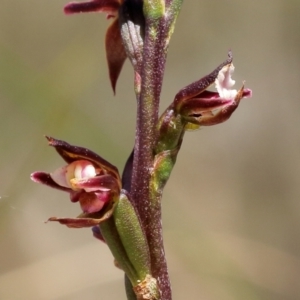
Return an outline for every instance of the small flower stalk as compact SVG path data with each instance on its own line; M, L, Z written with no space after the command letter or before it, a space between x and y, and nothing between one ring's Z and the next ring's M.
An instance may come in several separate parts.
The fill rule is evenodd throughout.
M186 131L194 130L202 126L216 125L228 120L240 104L241 100L252 96L252 91L241 84L240 89L234 89L235 81L231 78L234 70L232 52L228 53L228 58L209 74L179 90L171 103L159 118L160 97L168 47L183 0L90 0L92 1L72 2L66 5L64 10L67 15L86 12L105 12L108 19L114 19L107 31L105 43L110 80L114 92L124 61L128 58L132 65L134 73L133 84L137 106L136 138L133 150L127 161L122 176L116 167L91 150L73 145L50 137L46 137L50 146L54 148L64 161L60 168L47 172L35 172L30 176L33 181L60 190L66 194L72 203L78 203L81 211L77 217L49 217L48 222L57 222L71 228L91 227L94 236L108 246L115 260L115 265L125 273L125 282L127 299L172 300L172 295L162 236L161 204L164 187L169 179L177 158ZM215 91L211 90L214 85Z

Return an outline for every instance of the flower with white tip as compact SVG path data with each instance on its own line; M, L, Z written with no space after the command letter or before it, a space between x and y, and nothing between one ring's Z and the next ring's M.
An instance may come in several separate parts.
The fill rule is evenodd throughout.
M247 98L252 96L252 91L249 89L245 89L243 85L239 90L233 89L235 82L231 77L234 71L234 67L232 61L232 55L230 51L228 57L229 58L208 75L180 90L175 97L173 105L175 110L188 124L192 124L206 126L222 123L228 119L238 106L242 98ZM217 91L218 92L213 92L206 89L214 83Z
M218 92L220 97L227 100L234 99L238 93L236 89L230 89L234 86L235 82L236 81L232 79L231 76L234 71L234 67L232 63L223 67L219 72L217 77L215 81L215 86Z

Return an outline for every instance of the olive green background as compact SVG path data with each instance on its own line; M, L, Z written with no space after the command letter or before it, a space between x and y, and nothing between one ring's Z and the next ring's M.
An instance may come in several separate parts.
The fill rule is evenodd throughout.
M228 122L187 134L163 199L163 219L166 251L175 299L232 300L295 300L300 298L300 114L299 84L300 54L300 2L295 0L240 1L236 0L204 0L200 1L185 1L170 46L162 96L162 110L170 103L179 89L210 72L227 57L227 50L232 48L236 70L234 76L238 88L246 79L246 87L253 89L253 97L242 101L241 105ZM66 16L61 12L66 1L50 0L1 0L0 21L0 299L57 299L61 300L94 299L108 300L125 299L122 273L113 266L113 259L106 246L93 238L89 229L72 230L57 224L44 224L50 216L73 217L79 213L79 207L69 201L66 194L32 183L29 178L30 173L37 170L52 171L62 165L62 159L46 144L45 134L94 150L122 170L125 161L133 146L136 108L132 83L133 75L131 65L127 61L117 84L117 95L113 96L108 79L104 48L104 35L109 23L101 13Z

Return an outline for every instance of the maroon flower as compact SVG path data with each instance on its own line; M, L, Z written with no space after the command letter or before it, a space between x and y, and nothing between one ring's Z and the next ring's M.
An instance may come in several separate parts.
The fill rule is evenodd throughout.
M89 227L99 223L110 216L113 210L115 202L118 200L121 189L121 180L117 168L93 152L88 149L71 145L63 141L57 140L48 136L49 146L53 146L67 164L51 173L39 172L34 172L31 176L32 180L69 193L72 202L79 202L83 213L76 218L50 218L49 221L57 221L70 227Z
M175 112L180 114L186 122L199 126L206 126L218 124L226 121L237 108L242 98L252 97L252 91L249 89L245 89L243 85L239 90L233 89L232 88L235 82L231 77L234 70L231 51L229 54L229 58L214 70L213 72L199 80L187 86L178 92L174 101L174 106ZM216 92L206 90L213 84L215 84Z
M118 78L125 60L127 56L124 48L120 32L118 16L119 10L124 0L90 0L92 1L76 2L71 2L65 6L64 11L67 14L72 14L86 12L103 12L107 14L107 18L115 18L115 19L108 29L106 35L106 39L105 43L106 47L106 53L108 65L111 84L114 92L115 92L116 84Z

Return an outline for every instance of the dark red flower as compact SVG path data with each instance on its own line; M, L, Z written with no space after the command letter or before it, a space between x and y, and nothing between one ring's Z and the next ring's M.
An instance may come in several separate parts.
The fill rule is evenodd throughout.
M186 122L199 126L206 126L218 124L226 121L237 108L242 98L252 97L252 90L244 88L244 85L238 90L232 88L235 82L231 77L234 70L231 51L229 53L229 58L208 75L180 90L177 94L174 101L174 108L175 112L181 115ZM213 84L215 84L216 92L206 90Z
M101 157L88 149L71 145L63 141L47 137L50 146L53 146L67 164L51 173L39 172L34 172L31 176L32 180L69 193L72 202L79 202L83 212L78 218L50 218L49 221L58 221L71 227L89 227L99 223L102 219L110 216L112 212L115 203L119 197L121 189L121 182L118 170L112 165Z

